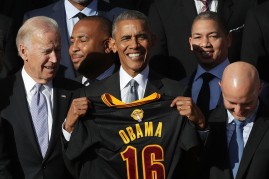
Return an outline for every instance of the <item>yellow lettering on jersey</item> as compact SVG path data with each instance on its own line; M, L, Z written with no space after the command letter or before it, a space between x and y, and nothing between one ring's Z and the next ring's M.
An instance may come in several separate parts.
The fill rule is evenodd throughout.
M162 122L158 122L158 124L156 128L154 128L153 122L143 122L145 123L138 123L134 125L136 126L129 126L124 129L126 130L121 130L120 129L119 134L121 138L125 145L126 144L130 143L130 142L140 138L147 137L162 137ZM143 128L143 125L141 124L144 124L144 132L141 128L141 125Z
M139 124L136 124L136 125L137 138L139 138L143 137L143 133L141 129Z
M131 141L130 140L124 130L120 130L119 133L120 136L125 144L127 144Z
M127 131L131 140L132 141L136 139L136 135L135 135L133 130L131 126L130 126L126 128Z
M145 127L145 137L148 136L153 136L153 123L151 122L146 122L144 123Z
M162 122L159 122L157 128L155 132L155 135L153 136L160 137L161 137L162 131Z

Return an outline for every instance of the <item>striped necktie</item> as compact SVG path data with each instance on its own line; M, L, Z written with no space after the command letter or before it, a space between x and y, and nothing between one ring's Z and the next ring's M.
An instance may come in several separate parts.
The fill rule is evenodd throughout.
M201 12L205 12L211 10L209 9L209 5L211 1L212 0L200 0L203 4L203 6L201 10Z

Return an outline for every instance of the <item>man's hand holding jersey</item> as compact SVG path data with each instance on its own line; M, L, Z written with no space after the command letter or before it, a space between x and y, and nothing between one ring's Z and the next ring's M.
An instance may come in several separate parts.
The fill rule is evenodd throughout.
M77 98L73 100L70 107L67 115L66 120L64 124L64 128L67 132L71 133L74 129L76 123L79 118L85 116L87 112L91 105L90 100L86 97L80 97L82 98Z
M205 127L205 118L203 114L197 105L193 102L192 98L188 97L178 96L172 102L170 106L173 107L177 106L176 107L180 115L185 116L191 121L198 126L200 127L198 128L204 129Z

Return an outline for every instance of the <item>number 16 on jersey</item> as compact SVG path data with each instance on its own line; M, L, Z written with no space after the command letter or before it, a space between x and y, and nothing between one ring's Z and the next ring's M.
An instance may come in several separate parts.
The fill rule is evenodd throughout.
M141 156L142 157L143 179L164 179L166 178L165 171L165 167L163 163L164 161L164 153L163 148L159 145L148 145L143 148ZM138 158L137 150L136 148L132 146L128 146L121 154L122 159L126 162L126 167L128 178L129 179L139 179L138 174L138 167L137 156Z

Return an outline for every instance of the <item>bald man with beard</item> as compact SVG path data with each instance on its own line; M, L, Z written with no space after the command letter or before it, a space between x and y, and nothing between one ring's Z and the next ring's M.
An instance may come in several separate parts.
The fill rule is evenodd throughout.
M206 161L205 178L213 179L235 179L268 179L269 175L268 171L269 165L269 108L259 97L262 87L256 68L250 64L243 62L235 62L226 67L224 71L222 80L220 84L223 95L224 104L213 111L209 118L209 134L205 145L206 153ZM232 140L236 140L238 147L235 147L238 149L240 145L237 139L233 139L233 135L240 135L235 132L235 124L237 121L242 122L242 144L243 152L241 156L237 153L238 151L231 149ZM232 154L238 156L236 161L232 163L233 159L229 156ZM236 166L238 169L234 170Z

